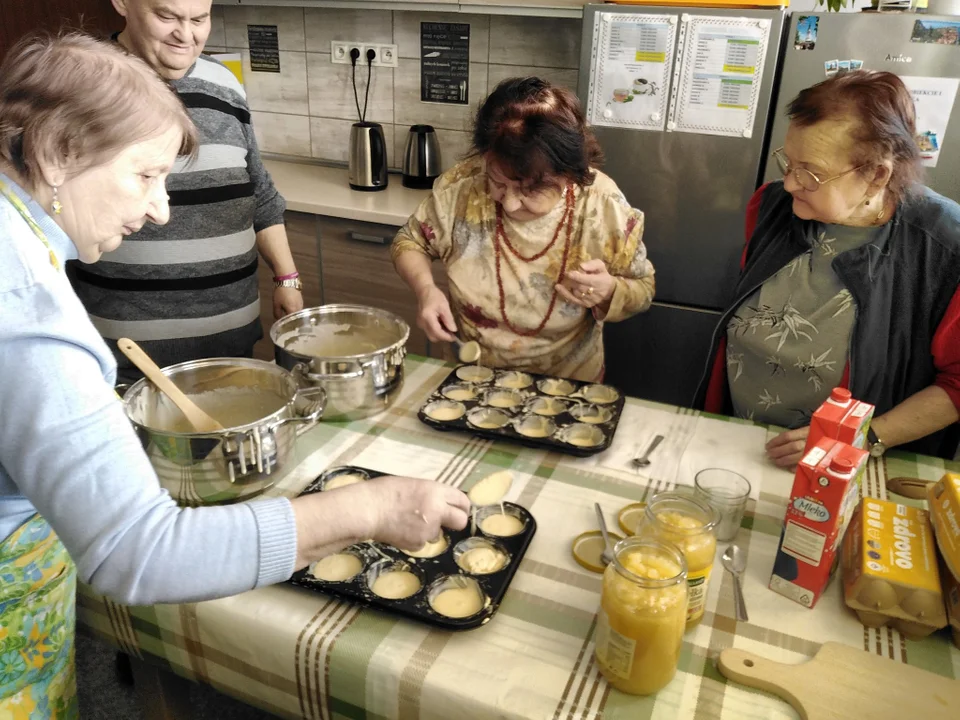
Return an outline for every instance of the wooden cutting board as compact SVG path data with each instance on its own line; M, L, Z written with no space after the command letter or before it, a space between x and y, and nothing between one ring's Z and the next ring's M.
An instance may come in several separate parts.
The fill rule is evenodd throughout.
M857 718L873 720L903 720L913 718L917 720L957 720L960 716L960 680L954 680L838 643L826 642L812 660L798 665L786 665L734 648L722 650L719 660L719 671L727 678L751 687L770 692L784 699L796 709L804 720L851 720Z

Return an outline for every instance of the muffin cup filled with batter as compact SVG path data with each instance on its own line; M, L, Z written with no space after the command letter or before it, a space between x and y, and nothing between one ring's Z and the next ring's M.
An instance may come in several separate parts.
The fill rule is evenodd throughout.
M403 600L417 594L423 586L423 579L422 572L411 564L401 561L384 560L372 566L367 574L367 583L370 590L379 597L390 600Z
M604 433L600 428L595 425L584 423L575 423L564 428L557 434L557 438L563 442L579 447L593 447L602 444L606 438Z
M310 566L310 574L317 579L327 582L345 582L351 580L363 570L365 562L359 553L346 550L325 557Z
M468 412L467 417L467 421L473 426L482 429L497 429L505 426L511 421L512 417L502 410L494 408L484 407L477 407Z
M519 507L506 503L501 506L496 505L479 508L476 512L476 526L484 535L496 537L510 537L520 534L526 526L526 517Z
M495 381L496 386L511 389L525 389L533 385L534 381L532 376L527 373L519 371L509 371L499 373Z
M460 402L473 400L477 398L477 389L473 386L469 384L455 384L444 387L440 393L449 400Z
M528 411L541 416L554 417L570 410L570 403L565 400L549 397L538 397L528 402L527 409Z
M484 398L484 404L488 406L504 409L511 409L523 405L523 396L518 390L502 389L497 389L488 392Z
M321 482L321 488L325 491L333 490L362 482L369 479L369 475L361 470L346 468L335 468L324 473Z
M428 602L433 611L446 617L459 619L471 617L481 612L488 605L490 601L476 580L472 578L458 575L442 577L433 582L428 589Z
M433 558L438 556L445 552L450 544L445 534L441 534L439 538L433 541L426 543L422 548L415 550L402 550L406 555L416 558Z
M437 400L424 407L423 412L431 419L438 422L448 422L457 420L465 415L466 411L466 407L460 402L456 402L448 400Z
M602 424L610 421L613 416L613 409L594 404L579 404L574 406L570 410L570 415L580 422L591 424Z
M552 396L569 396L575 391L576 387L573 382L562 378L546 378L538 381L537 386L541 393Z
M485 575L497 572L506 567L510 561L510 556L508 552L501 544L489 539L481 537L472 537L461 541L454 547L453 554L456 563L464 572L474 575Z
M620 393L614 388L604 385L595 384L586 386L582 388L580 394L583 398L592 403L605 405L615 403L620 397Z
M557 430L557 426L551 419L537 415L528 415L521 419L515 426L517 432L523 436L535 439L550 438Z
M456 370L456 374L459 379L466 382L475 383L484 383L488 382L493 378L494 374L493 369L478 365L464 365Z

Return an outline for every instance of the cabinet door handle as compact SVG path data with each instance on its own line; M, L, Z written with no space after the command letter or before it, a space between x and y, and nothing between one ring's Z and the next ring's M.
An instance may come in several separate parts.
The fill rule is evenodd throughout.
M361 233L354 231L349 231L348 235L351 239L368 243L383 245L390 245L392 238L383 236L371 235Z

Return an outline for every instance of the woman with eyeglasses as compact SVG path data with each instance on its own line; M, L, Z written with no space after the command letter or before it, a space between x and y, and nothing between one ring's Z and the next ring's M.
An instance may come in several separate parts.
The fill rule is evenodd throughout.
M871 454L878 457L891 446L952 458L957 449L960 381L960 205L920 185L921 163L916 139L914 102L900 78L888 72L860 71L844 72L801 92L788 107L790 122L784 146L773 152L785 179L761 187L748 205L745 248L734 301L721 320L715 339L715 361L697 396L699 407L789 428L767 444L767 455L780 467L794 467L801 459L812 413L838 385L849 389L855 397L877 406L868 440Z
M419 298L418 324L431 341L478 341L483 364L598 382L603 374L602 324L624 319L649 307L654 293L654 272L642 241L643 213L631 207L612 180L596 169L602 155L574 93L537 78L503 80L483 104L476 119L471 156L438 178L431 196L425 200L393 241L392 252L397 271ZM450 301L434 282L431 261L442 261L450 282Z

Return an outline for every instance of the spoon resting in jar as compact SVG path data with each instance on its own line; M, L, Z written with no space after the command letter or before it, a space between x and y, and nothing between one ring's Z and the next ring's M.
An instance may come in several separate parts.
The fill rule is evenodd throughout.
M162 371L140 346L132 340L127 338L122 338L117 341L118 347L131 362L172 401L198 433L209 433L223 431L224 427L187 397Z

